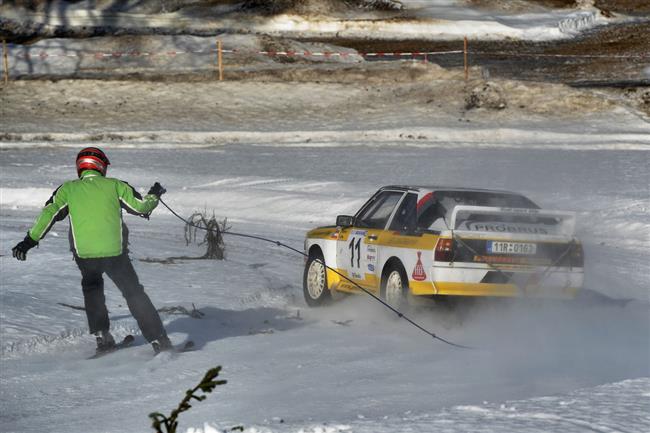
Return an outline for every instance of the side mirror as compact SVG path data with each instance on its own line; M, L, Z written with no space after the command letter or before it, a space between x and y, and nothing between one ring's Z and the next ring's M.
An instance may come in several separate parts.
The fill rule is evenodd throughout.
M336 225L344 228L353 226L354 222L354 218L353 216L345 215L338 215L336 219Z

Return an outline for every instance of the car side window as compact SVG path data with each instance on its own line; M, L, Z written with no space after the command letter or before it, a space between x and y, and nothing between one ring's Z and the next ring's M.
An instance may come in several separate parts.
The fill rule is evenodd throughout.
M408 193L401 203L390 225L390 230L405 232L412 232L416 229L417 211L417 194Z
M445 218L447 210L438 200L431 200L421 212L417 220L417 227L421 229L439 231L444 230L448 227Z
M355 222L355 226L363 228L369 228L384 229L395 207L404 193L395 191L383 191L375 196L371 201L356 217Z

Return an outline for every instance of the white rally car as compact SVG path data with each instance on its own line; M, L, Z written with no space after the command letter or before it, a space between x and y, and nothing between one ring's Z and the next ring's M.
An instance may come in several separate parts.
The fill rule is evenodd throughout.
M354 216L338 215L336 226L322 227L309 231L305 241L306 263L303 282L304 296L309 306L317 306L329 300L333 291L353 293L361 292L358 285L380 296L396 307L411 296L488 296L511 297L523 296L566 299L574 298L583 283L583 252L581 244L574 236L575 213L543 209L521 194L505 191L441 187L387 186L377 191Z

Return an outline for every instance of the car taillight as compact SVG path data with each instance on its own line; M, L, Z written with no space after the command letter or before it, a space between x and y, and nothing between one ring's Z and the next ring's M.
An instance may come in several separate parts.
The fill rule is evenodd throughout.
M584 258L583 249L581 244L574 244L570 253L570 267L584 267Z
M448 262L452 262L454 254L454 250L453 239L445 238L439 238L436 245L435 250L435 256L434 254L435 261Z

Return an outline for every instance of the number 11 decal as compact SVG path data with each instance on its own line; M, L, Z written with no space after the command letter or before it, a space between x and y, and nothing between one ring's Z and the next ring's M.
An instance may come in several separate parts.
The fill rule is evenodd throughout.
M357 262L356 267L360 269L360 248L361 238L357 238L353 237L350 242L348 246L351 252L351 267L355 267L354 260L355 260L355 248L356 250L356 256L357 254L356 260ZM355 245L355 240L356 239L356 243Z

